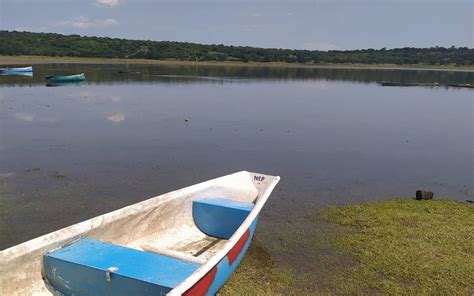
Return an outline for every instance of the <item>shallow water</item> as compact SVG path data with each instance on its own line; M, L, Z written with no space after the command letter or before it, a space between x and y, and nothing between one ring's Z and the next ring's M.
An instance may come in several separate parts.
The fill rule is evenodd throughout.
M474 83L474 73L445 71L277 68L239 67L167 66L60 64L35 65L34 77L0 76L0 250L60 228L156 195L229 173L244 170L280 175L282 179L262 215L259 232L264 244L273 239L271 226L285 218L292 227L305 227L301 221L312 209L331 204L341 204L399 196L413 196L417 189L433 190L436 198L468 199L472 195L474 179L473 90L443 87L380 87L380 81L413 81L431 83ZM45 88L44 76L85 72L87 80L84 84Z

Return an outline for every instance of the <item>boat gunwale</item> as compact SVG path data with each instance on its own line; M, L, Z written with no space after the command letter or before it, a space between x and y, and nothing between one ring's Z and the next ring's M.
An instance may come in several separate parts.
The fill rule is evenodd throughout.
M264 188L263 192L260 192L255 205L250 213L244 221L227 242L218 252L209 259L206 263L202 265L187 278L167 294L169 296L176 296L181 295L190 289L224 258L249 228L260 212L280 179L280 176L274 176L266 175L267 177L271 177L274 179ZM256 173L250 173L251 175Z

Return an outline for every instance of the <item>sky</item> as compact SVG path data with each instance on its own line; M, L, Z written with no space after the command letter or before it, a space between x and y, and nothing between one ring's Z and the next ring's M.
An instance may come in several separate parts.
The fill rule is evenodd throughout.
M0 0L0 30L9 30L102 36L135 39L181 41L209 44L219 44L263 47L320 50L376 48L451 46L461 46L474 47L474 0L268 0L4 0Z

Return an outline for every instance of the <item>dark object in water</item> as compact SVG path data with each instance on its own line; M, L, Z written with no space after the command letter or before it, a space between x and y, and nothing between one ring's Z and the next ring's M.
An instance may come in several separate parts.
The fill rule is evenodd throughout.
M383 86L400 86L404 87L413 86L434 87L438 87L439 85L440 84L436 82L432 83L428 82L429 83L417 82L396 82L386 81L382 81L381 84Z
M414 82L396 82L386 81L382 81L381 84L383 86L417 86L418 84Z
M130 73L130 71L124 70L119 70L118 72L119 74L123 74Z
M448 86L453 87L471 88L474 88L474 84L448 84Z
M434 195L434 193L430 191L426 191L418 190L416 192L416 200L429 200L433 199Z

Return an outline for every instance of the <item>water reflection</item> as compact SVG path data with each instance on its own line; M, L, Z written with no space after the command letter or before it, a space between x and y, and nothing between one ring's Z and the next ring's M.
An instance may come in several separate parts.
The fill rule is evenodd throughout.
M33 72L0 72L0 76L22 76L33 77Z
M32 114L31 113L19 112L20 113L15 113L14 115L17 119L28 122L32 122L34 120L35 116Z
M124 121L126 119L126 115L124 113L116 112L118 113L113 113L107 116L106 119L113 122L118 123Z
M80 86L85 84L85 82L83 81L78 81L72 82L74 81L70 81L68 82L47 82L46 85L48 87L56 87L73 86Z
M145 84L156 83L177 83L181 84L214 83L218 84L229 83L244 83L274 80L287 80L347 81L361 83L380 83L384 81L414 81L429 84L439 83L441 85L474 83L474 71L433 71L421 70L353 69L331 68L262 67L214 66L178 65L127 65L125 69L123 65L68 64L40 64L34 66L35 74L30 80L19 80L14 77L2 76L0 80L0 86L4 86L36 84L44 84L44 76L57 75L64 75L72 73L85 73L89 84L108 84L141 83Z

